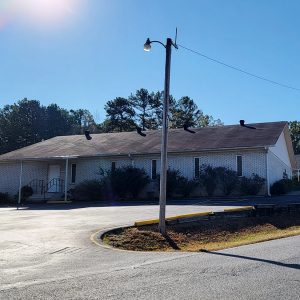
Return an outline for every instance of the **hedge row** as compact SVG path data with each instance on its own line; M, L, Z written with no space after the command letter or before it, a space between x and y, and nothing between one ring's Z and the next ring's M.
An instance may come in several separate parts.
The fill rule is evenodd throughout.
M222 167L215 168L203 165L201 166L199 175L197 179L191 180L186 178L177 170L168 170L167 175L167 197L189 197L198 186L209 196L215 195L216 189L221 190L223 195L229 196L233 193L243 195L255 195L259 193L265 183L264 179L255 174L249 178L243 177L239 177L235 171ZM101 172L101 179L82 182L70 191L74 200L90 200L113 199L136 199L150 182L150 178L143 169L136 168L131 166L126 166L113 171ZM155 189L154 194L158 194L159 188L159 176L153 184Z

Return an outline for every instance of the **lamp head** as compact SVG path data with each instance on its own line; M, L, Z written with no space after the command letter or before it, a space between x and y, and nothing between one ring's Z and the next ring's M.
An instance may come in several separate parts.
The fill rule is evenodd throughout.
M149 38L148 38L145 43L144 46L144 51L145 51L149 52L151 49L151 42Z

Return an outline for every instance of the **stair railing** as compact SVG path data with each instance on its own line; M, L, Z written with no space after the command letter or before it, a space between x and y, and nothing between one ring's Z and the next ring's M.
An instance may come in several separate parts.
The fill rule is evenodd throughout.
M63 179L57 178L52 178L44 187L44 191L43 189L44 197L46 193L48 193L53 187L53 192L61 192L63 191L64 181ZM52 192L51 190L50 192Z
M41 195L43 194L44 186L44 180L39 179L35 179L31 180L28 184L25 185L31 187L33 191L33 194L41 194Z

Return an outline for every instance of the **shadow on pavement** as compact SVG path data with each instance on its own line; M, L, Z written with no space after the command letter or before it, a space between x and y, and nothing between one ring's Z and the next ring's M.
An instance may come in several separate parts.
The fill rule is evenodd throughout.
M245 256L238 255L225 253L208 251L209 250L201 250L199 251L204 252L210 254L224 256L238 258L254 261L262 262L272 264L279 266L295 269L300 270L300 265L298 264L289 264L271 260L257 258Z
M170 206L175 205L186 206L191 205L200 206L250 206L260 204L279 204L300 203L300 196L292 195L294 196L266 197L259 197L219 198L208 198L188 199L184 199L168 200L166 204ZM33 203L25 203L19 207L20 210L70 210L91 207L115 207L142 206L150 206L159 205L158 199L154 200L124 200L89 202L75 202L68 204L61 203L61 204ZM10 208L18 208L15 206L10 206ZM1 207L9 208L9 206L0 206Z

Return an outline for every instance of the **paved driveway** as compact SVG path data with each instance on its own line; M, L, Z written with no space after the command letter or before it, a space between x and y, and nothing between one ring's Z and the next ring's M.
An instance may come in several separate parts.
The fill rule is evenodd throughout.
M281 288L286 279L289 290L285 298L295 299L300 281L299 266L299 251L300 241L298 237L222 251L213 254L203 253L136 253L104 249L93 244L90 240L90 235L97 230L120 225L129 225L138 220L158 217L158 205L118 205L112 206L91 206L83 207L78 205L60 206L34 206L17 210L13 208L0 208L0 299L103 299L140 298L153 299L163 297L172 299L185 297L199 299L199 292L203 293L203 297L209 299L233 297L232 291L242 288L245 282L249 282L245 296L250 292L249 288L255 282L256 270L269 275L265 277L259 275L260 280L274 287L275 281ZM235 200L225 202L221 200L203 201L192 200L183 202L173 202L167 206L167 216L200 211L215 210L254 203L244 200L239 203ZM259 292L269 295L262 283ZM232 289L226 293L221 290L226 287ZM283 280L279 280L278 273L282 272ZM250 281L246 278L249 274L253 277ZM216 280L220 280L220 284L216 286ZM289 198L292 203L298 200ZM258 295L255 289L253 295ZM264 201L257 198L258 202Z

